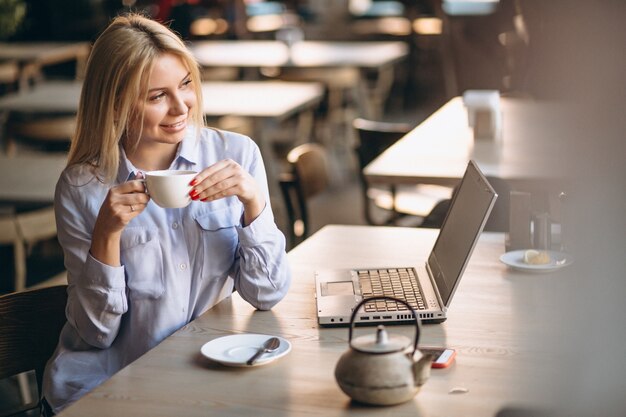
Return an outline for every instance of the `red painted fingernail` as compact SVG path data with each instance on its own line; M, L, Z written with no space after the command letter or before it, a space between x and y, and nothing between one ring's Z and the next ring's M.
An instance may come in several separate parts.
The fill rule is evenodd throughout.
M209 200L209 198L207 197L200 200L203 202L205 202Z
M191 196L191 199L194 200L194 201L199 199L199 196L198 195L195 195Z
M191 186L195 186L198 182L198 180L194 178L189 184Z
M194 189L192 190L191 190L189 194L192 198L197 196L200 193L196 190Z

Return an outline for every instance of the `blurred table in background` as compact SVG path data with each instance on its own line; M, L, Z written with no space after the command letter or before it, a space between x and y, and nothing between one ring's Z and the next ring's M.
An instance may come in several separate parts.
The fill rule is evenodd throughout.
M18 208L22 206L51 204L54 199L55 187L61 173L66 165L66 155L35 155L8 157L0 155L0 204L7 206L13 206Z
M205 98L203 108L206 116L211 117L227 115L235 115L259 119L270 119L275 122L280 122L289 117L301 112L308 111L320 102L324 90L320 84L312 83L262 82L246 82L235 81L231 82L202 82L203 94ZM43 113L65 113L76 114L78 107L82 83L78 81L47 81L19 93L7 95L0 99L0 112ZM257 133L263 136L263 132L260 128Z
M474 159L486 176L497 177L510 182L522 184L554 179L554 173L550 168L550 158L559 157L559 142L549 139L550 132L549 103L542 104L526 99L501 98L502 120L501 138L496 140L482 139L475 140L472 129L468 126L468 113L461 97L456 96L364 168L364 173L370 183L429 183L445 185L455 185L462 177L469 159Z
M468 124L468 113L461 97L456 96L364 168L363 172L368 184L435 184L453 186L460 181L469 160L474 159L499 195L486 230L508 231L510 221L510 199L511 191L530 193L532 212L549 212L555 222L560 221L562 209L562 193L566 193L572 185L556 167L563 151L560 138L564 131L554 129L564 122L555 120L562 113L556 103L540 102L518 98L501 98L502 123L500 139L475 139L473 131Z
M41 72L43 67L72 61L76 61L76 74L77 78L81 78L86 67L86 63L90 52L90 42L2 42L0 45L0 60L12 60L19 63L21 70L20 80L21 87L25 87L30 79L39 79L43 76Z
M68 113L75 114L78 109L78 105L82 86L82 82L78 81L47 81L16 93L7 95L0 99L0 112L41 113Z
M66 80L61 81L42 81L30 86L22 88L15 93L7 94L0 98L0 136L2 148L6 155L14 155L23 144L31 147L36 141L38 149L55 149L67 151L74 127L82 83L78 81ZM22 137L22 133L26 133L29 128L36 130L35 137Z
M394 75L394 65L403 60L408 55L408 47L402 42L353 42L307 41L296 42L290 47L280 41L195 41L190 44L190 49L202 67L221 67L297 69L331 69L336 73L337 69L370 70L377 72L375 87L368 89L364 78L358 74L355 78L353 87L359 99L363 114L372 117L382 112L381 107L389 92ZM332 71L329 77L320 78L319 81L325 81L332 76Z

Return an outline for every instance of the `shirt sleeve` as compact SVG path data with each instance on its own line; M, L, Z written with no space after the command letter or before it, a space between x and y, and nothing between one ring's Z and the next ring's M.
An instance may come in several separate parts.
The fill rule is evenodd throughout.
M68 300L66 310L68 322L85 342L97 348L108 348L117 336L122 316L127 310L126 288L124 274L124 267L114 267L101 263L90 255L92 232L102 199L89 200L100 193L93 193L93 184L78 186L73 185L65 171L57 185L55 197L55 208L58 238L64 252L65 266L68 273ZM89 188L88 192L82 188Z
M285 297L290 285L291 277L285 250L285 237L275 224L274 217L272 212L264 164L257 146L253 144L253 157L250 172L266 196L266 206L258 217L247 226L238 229L239 237L239 246L234 266L235 287L243 299L255 307L262 310L268 310Z

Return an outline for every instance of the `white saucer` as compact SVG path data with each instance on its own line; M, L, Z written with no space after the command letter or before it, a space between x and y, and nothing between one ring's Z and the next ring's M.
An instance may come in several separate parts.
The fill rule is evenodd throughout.
M530 264L524 262L524 254L527 250L516 250L505 253L500 257L500 261L514 269L527 272L552 272L572 264L573 262L573 258L571 254L569 254L557 251L547 251L550 257L550 263L538 265Z
M290 342L280 336L280 346L276 351L261 355L257 361L252 365L247 365L247 361L254 355L257 350L261 348L264 342L272 336L260 334L236 334L218 338L210 341L204 344L201 349L201 354L207 358L227 366L244 367L264 365L273 361L285 355L291 350L291 346Z

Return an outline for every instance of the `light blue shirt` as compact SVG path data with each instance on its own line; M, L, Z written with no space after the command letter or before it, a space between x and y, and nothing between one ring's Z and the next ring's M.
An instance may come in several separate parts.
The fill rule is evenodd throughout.
M77 166L66 169L58 181L55 198L55 208L59 242L63 248L69 283L66 313L68 321L61 333L59 344L44 373L44 396L57 413L156 345L165 338L231 294L234 287L245 300L258 309L269 309L284 297L289 287L290 277L285 251L285 240L275 223L271 209L265 172L258 146L248 138L235 133L203 128L199 141L194 136L195 129L189 129L170 168L199 171L224 158L235 160L253 176L264 193L267 203L261 214L248 226L242 227L243 205L235 196L207 203L195 201L185 208L165 209L150 201L145 210L128 224L121 236L121 266L110 266L101 263L90 255L92 233L98 213L110 187L96 178L88 166ZM138 171L122 152L116 184L125 182Z

